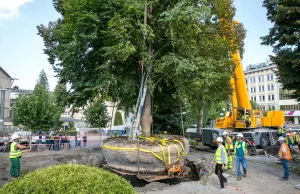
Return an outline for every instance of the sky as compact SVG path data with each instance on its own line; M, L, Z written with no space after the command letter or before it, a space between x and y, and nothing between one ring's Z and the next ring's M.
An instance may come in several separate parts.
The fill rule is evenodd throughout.
M37 25L42 24L47 25L49 21L53 21L61 16L53 9L52 0L0 0L0 65L11 77L19 79L13 83L23 89L33 89L39 74L42 69L46 72L49 81L50 89L53 91L57 83L57 79L51 65L49 63L46 56L43 52L44 45L41 37L37 35ZM260 37L266 35L272 25L266 18L266 10L262 6L262 0L234 0L234 4L237 9L235 19L244 24L247 31L247 36L245 40L245 51L243 61L242 61L244 68L248 65L267 61L268 55L272 54L272 48L260 45Z

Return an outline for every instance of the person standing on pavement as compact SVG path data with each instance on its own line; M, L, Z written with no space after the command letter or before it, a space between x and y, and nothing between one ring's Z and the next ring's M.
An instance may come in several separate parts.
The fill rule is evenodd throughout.
M9 149L9 135L7 134L6 133L3 139L4 143L4 148L3 152L5 152L9 150L8 147Z
M299 145L298 146L299 152L300 150L300 129L297 134L296 132L295 139L295 144Z
M294 152L293 151L293 147L294 143L293 138L291 138L289 133L286 133L285 141L288 146L290 150L290 153Z
M9 157L11 162L10 175L11 176L14 178L15 178L19 177L20 173L20 159L22 155L22 149L26 149L30 147L28 146L24 146L20 144L19 145L19 140L20 140L18 135L16 134L12 135L12 137L13 141L10 146L10 152Z
M234 153L236 156L236 168L238 176L237 179L238 181L242 180L242 175L240 169L240 165L242 165L244 174L243 175L245 178L247 175L247 167L246 158L248 154L247 150L247 146L245 142L242 140L243 136L243 134L239 133L237 136L237 141L235 142L234 149Z
M288 161L292 159L292 158L289 147L288 146L285 142L285 138L280 136L278 140L281 145L280 147L279 154L279 158L281 161L284 171L284 177L283 177L279 180L282 180L287 181L289 178L289 172L288 165Z
M214 159L216 163L215 169L215 173L218 177L219 178L221 187L219 191L222 192L225 190L224 187L224 183L226 183L228 182L226 178L223 175L223 170L224 170L227 163L227 156L226 151L223 145L222 146L223 140L223 138L219 137L218 136L217 141L218 147L215 153L214 158Z
M225 147L228 160L228 164L225 166L225 170L230 169L232 169L232 158L231 154L233 151L233 146L231 138L230 139L229 135L227 131L224 131L223 134L225 141Z
M87 141L87 137L86 132L82 138L83 138L83 145L85 149L86 147Z

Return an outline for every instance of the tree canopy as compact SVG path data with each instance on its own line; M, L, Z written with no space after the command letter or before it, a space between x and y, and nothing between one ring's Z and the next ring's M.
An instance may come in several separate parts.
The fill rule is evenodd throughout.
M195 106L200 107L202 100L206 98L218 99L226 99L231 91L229 80L232 75L231 66L229 59L229 50L238 48L242 51L243 43L243 35L236 36L238 31L244 32L242 25L233 30L231 25L234 14L234 10L231 0L184 0L180 1L174 0L100 0L53 0L56 11L61 14L61 18L51 22L46 26L42 24L38 26L39 35L43 38L45 46L44 52L48 55L48 59L60 79L60 83L69 83L71 88L68 92L68 102L78 106L83 106L101 93L102 96L110 96L113 101L118 101L123 107L134 107L143 74L147 72L149 77L147 81L148 89L144 106L141 125L145 134L149 135L150 127L152 120L151 115L151 98L155 98L155 89L163 90L164 84L173 88L172 93L168 94L171 98L176 98L178 102L185 100L193 102ZM230 26L221 29L220 25L222 21L230 22ZM236 48L230 48L230 41L236 42ZM173 101L169 99L162 99L166 104ZM232 37L231 40L224 39L225 35Z
M47 92L49 89L49 85L47 76L44 70L41 70L40 75L39 73L39 77L37 81L37 84L39 84L44 87L44 88Z
M299 75L300 71L300 59L299 55L300 49L299 43L300 27L299 16L300 18L300 2L297 0L280 0L276 1L272 0L264 0L263 5L267 10L267 19L273 23L273 27L269 29L269 34L263 37L262 38L262 44L272 46L275 56L270 56L272 62L276 63L278 68L277 75L278 79L282 84L284 89L294 90L294 97L300 100L300 79Z
M13 119L13 123L15 126L19 125L23 125L28 129L33 131L37 131L39 129L48 130L52 127L59 122L60 117L63 110L55 104L55 101L53 97L49 92L45 90L44 86L40 84L36 84L33 92L26 95L21 95L17 97L15 102L12 108Z
M91 126L91 127L100 128L104 128L110 119L107 112L107 109L104 103L99 100L98 100L94 102L90 104L89 104L88 108L84 111L84 113L86 120Z

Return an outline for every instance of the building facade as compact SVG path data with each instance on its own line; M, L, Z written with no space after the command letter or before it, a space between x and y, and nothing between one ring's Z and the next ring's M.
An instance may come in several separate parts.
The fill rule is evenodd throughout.
M0 107L2 107L2 102L4 102L4 119L8 118L10 114L10 96L12 80L13 80L11 76L1 67L0 68L0 88L1 92L0 99ZM2 98L4 95L4 101Z
M285 119L286 123L300 124L300 107L299 102L292 98L291 93L292 95L293 91L283 90L280 84L277 79L275 72L277 71L277 65L270 63L261 63L257 64L248 65L244 73L248 91L249 99L257 103L258 107L252 107L253 109L270 110L285 110Z

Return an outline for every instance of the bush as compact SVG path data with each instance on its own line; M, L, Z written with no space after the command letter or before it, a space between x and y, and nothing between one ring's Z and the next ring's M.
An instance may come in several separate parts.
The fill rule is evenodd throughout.
M10 182L6 183L0 190L0 194L13 194L17 193L28 194L54 194L67 193L71 194L76 193L107 194L116 194L114 193L123 194L134 194L135 191L129 182L115 174L109 172L99 168L91 167L82 165L68 164L64 164L62 165L52 166L30 172L23 177L15 179Z
M118 111L117 110L114 121L114 126L123 125L123 121L121 113Z

